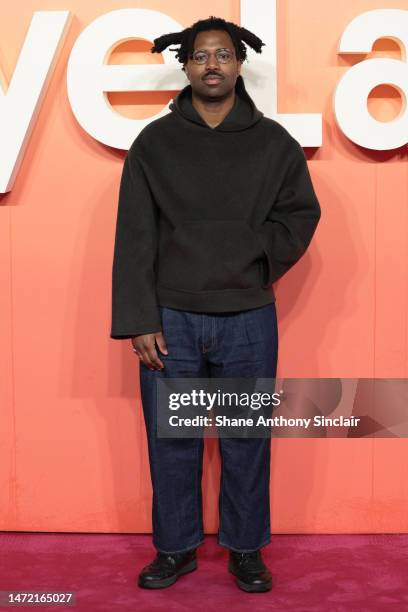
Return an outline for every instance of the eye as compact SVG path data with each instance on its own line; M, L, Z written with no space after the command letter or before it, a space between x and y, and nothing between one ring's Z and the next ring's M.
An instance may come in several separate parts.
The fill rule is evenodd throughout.
M232 54L228 51L220 51L217 55L218 60L222 63L228 63L230 62L232 58Z

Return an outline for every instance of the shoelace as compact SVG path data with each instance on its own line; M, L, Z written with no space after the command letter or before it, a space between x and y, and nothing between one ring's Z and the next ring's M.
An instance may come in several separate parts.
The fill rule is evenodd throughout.
M164 553L158 552L156 556L156 557L152 563L152 566L157 567L159 567L165 565L169 567L174 567L175 561L174 556L169 555Z
M236 556L238 563L241 567L245 567L245 569L252 571L258 571L264 569L264 565L258 551L247 553L240 553Z

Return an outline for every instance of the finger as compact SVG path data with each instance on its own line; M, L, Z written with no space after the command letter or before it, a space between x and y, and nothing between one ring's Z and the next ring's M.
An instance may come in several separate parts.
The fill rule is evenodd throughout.
M166 344L165 339L162 332L160 332L155 335L156 342L161 353L168 355L168 350Z
M140 357L140 351L138 347L133 342L131 343L132 349L132 351L136 354L137 354L138 357Z
M132 347L133 351L139 354L140 356L142 349L142 347L139 342L133 341L132 342Z
M142 351L141 356L141 360L143 364L151 370L155 369L153 366L153 364L150 359L149 354L147 351Z
M164 366L162 362L158 356L156 348L153 346L148 349L148 356L150 361L155 369L163 369Z

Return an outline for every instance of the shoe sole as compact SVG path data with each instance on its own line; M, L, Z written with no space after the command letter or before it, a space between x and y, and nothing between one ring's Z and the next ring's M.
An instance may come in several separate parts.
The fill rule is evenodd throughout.
M272 589L272 581L266 582L262 584L255 585L251 585L244 582L237 577L231 569L229 569L230 574L235 575L236 583L240 589L246 592L264 592L268 591Z
M143 588L152 589L156 589L165 588L175 583L179 577L190 572L194 571L197 567L197 561L193 560L173 576L162 580L144 582L138 579L138 583L139 587Z
M241 581L237 578L236 577L236 582L240 589L247 592L263 592L270 591L272 588L272 583L266 583L262 585L249 585Z

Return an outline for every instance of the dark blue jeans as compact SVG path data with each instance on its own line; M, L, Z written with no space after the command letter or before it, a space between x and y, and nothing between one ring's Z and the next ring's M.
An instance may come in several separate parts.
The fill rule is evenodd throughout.
M162 438L157 436L156 415L157 388L156 381L158 377L191 378L276 378L278 335L275 302L262 307L245 311L213 314L195 313L160 306L163 331L169 355L158 353L164 365L164 370L151 370L141 362L140 367L140 385L147 434L153 495L152 519L153 543L157 550L169 553L183 552L196 547L203 542L202 499L201 481L204 438ZM259 549L270 542L270 516L269 491L271 438L220 438L221 470L218 541L220 545L239 552L247 552Z

